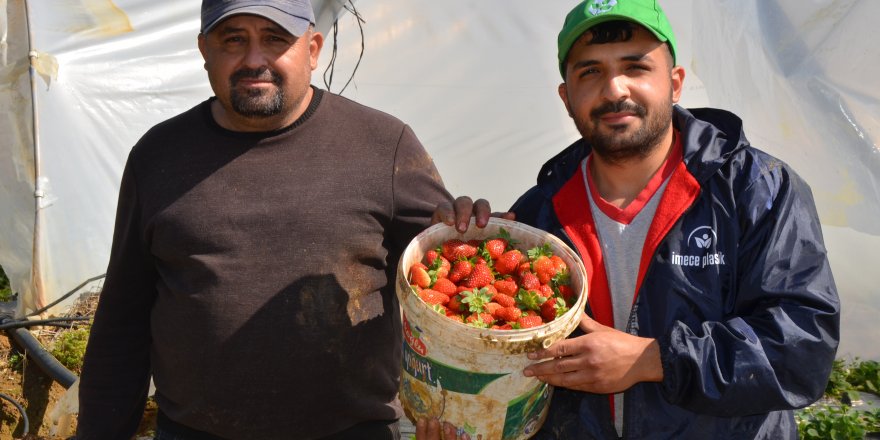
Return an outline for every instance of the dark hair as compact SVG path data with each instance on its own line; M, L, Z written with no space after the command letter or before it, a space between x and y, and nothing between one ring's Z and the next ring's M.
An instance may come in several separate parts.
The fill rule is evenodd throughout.
M585 44L599 44L629 41L632 37L636 26L634 22L623 20L616 20L601 23L594 26L585 32L592 36Z
M575 45L583 39L583 44L589 45L621 42L625 42L631 40L637 27L642 27L638 24L627 20L614 20L597 24L584 32L584 34L575 41ZM671 56L672 50L667 41L665 44ZM564 64L568 63L567 56Z

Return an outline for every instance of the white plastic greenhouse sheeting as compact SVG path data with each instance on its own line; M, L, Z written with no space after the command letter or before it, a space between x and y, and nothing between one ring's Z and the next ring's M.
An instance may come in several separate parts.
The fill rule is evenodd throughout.
M28 31L23 0L0 0L0 262L20 295L19 314L25 314L57 298L106 268L120 173L129 148L148 127L198 103L211 94L196 46L199 0L88 0L28 1L36 75L34 108L28 71ZM813 187L843 303L843 337L840 354L880 359L875 320L880 310L877 263L880 259L880 156L880 48L870 18L880 16L880 2L869 0L666 0L662 0L679 38L679 61L688 71L682 105L723 107L742 116L751 142L789 162ZM361 0L354 3L364 18L364 58L345 95L408 121L434 158L451 193L488 198L497 209L504 209L533 182L541 163L578 137L555 93L560 80L555 62L555 35L573 0ZM361 36L351 13L340 18L337 64L330 89L338 93L351 73L360 50ZM332 33L326 31L342 0L315 3L327 41L314 83L323 87L322 72L332 53ZM34 149L33 120L40 147Z

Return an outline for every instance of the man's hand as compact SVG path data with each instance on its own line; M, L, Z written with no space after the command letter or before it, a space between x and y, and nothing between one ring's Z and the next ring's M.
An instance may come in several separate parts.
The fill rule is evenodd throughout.
M471 440L469 435L465 433L458 435L457 428L453 425L447 422L440 423L435 417L427 420L421 418L416 424L416 440Z
M584 314L579 327L587 334L575 338L562 340L554 344L549 348L528 355L531 360L552 359L530 365L523 371L528 378L533 376L548 384L587 392L604 394L622 392L638 382L662 382L663 374L659 346L655 339L638 337L600 324Z
M500 217L509 220L515 220L515 214L511 212L502 213L498 212L492 213L489 202L484 199L479 199L474 203L470 197L464 196L457 198L452 204L445 202L438 205L435 210L432 217L431 224L442 223L455 227L459 232L463 233L467 231L471 217L475 217L475 223L478 228L483 228L487 225L489 217Z

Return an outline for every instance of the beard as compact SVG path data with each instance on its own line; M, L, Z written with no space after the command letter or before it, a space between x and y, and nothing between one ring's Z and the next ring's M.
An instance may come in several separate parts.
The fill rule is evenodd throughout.
M281 113L285 107L285 96L282 86L283 78L277 73L266 67L258 69L243 68L233 73L230 77L230 99L233 110L240 115L249 118L265 118L275 116ZM236 88L236 84L241 80L246 78L250 79L269 80L277 87L273 90L260 89L253 89L242 92Z
M645 157L658 146L660 141L671 123L673 110L673 105L671 95L668 101L650 113L645 107L630 101L623 101L611 103L606 103L592 110L589 115L589 120L578 117L574 117L575 124L581 134L589 143L596 154L611 163L621 163L634 159L640 159ZM607 127L610 133L600 132L599 127L601 115L618 112L631 112L637 115L644 122L633 133L627 133L628 126Z

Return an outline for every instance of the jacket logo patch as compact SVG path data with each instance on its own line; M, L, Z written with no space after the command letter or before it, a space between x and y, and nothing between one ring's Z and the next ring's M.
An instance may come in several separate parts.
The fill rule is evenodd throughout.
M693 230L689 235L684 249L688 251L688 254L684 254L672 253L671 264L682 266L706 268L708 266L712 266L725 265L725 253L717 251L716 247L717 241L717 233L709 226L701 226Z

